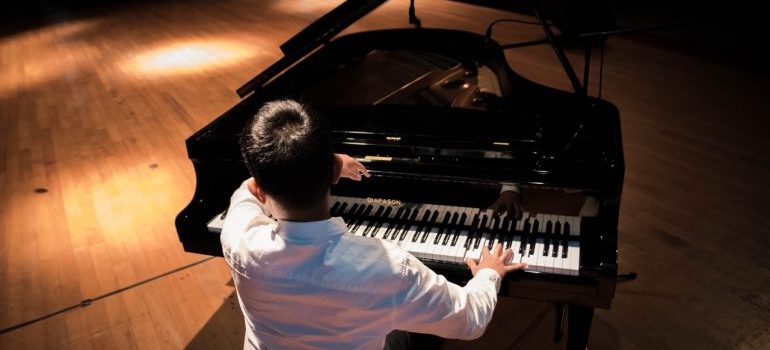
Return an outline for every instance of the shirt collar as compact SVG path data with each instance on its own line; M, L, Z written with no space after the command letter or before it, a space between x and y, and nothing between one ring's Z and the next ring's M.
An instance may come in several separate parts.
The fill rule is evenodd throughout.
M333 217L326 220L307 222L301 222L289 221L278 219L277 222L276 233L288 240L315 240L341 234L347 232L347 226L341 217Z

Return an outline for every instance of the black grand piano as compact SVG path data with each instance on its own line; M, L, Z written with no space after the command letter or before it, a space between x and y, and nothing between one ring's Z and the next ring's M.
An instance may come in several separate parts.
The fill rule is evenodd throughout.
M373 176L361 182L343 182L333 187L332 215L344 217L353 234L392 241L406 248L437 272L460 285L472 277L463 260L465 256L477 256L481 247L499 242L514 250L514 260L528 262L529 269L507 276L500 295L557 303L557 341L560 336L564 318L568 320L568 349L585 349L595 307L610 308L617 279L617 230L624 166L618 110L610 102L587 96L578 84L574 93L538 85L516 74L508 65L503 53L505 47L484 35L454 30L416 28L370 31L335 37L338 33L386 0L350 0L331 11L281 46L285 56L238 90L243 100L185 141L198 178L194 197L175 219L178 234L185 251L222 256L219 234L231 193L249 176L240 155L237 138L245 124L265 102L281 98L295 98L313 107L327 118L332 126L335 151L363 160ZM520 189L525 213L521 219L493 214L488 208L500 195L502 184L515 183ZM543 21L547 39L553 39L548 23Z

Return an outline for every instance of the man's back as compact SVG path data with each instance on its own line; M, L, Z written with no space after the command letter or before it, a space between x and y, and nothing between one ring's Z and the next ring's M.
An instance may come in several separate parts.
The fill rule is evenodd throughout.
M342 219L329 217L330 188L341 178L359 180L370 174L361 163L349 156L333 153L330 130L324 120L296 101L282 100L265 103L240 137L240 148L251 176L233 194L221 235L224 256L232 272L240 304L246 320L245 348L268 349L382 349L387 334L396 329L453 338L470 339L480 336L491 319L502 275L524 266L504 264L512 251L503 254L499 244L492 255L485 247L478 264L470 258L467 262L474 276L465 287L460 287L437 275L410 254L395 245L370 238L350 236ZM266 207L277 220L269 219Z
M222 236L225 257L232 270L247 328L245 347L283 349L382 349L386 335L395 328L441 335L454 338L473 338L481 335L494 309L499 275L488 269L486 278L475 279L475 288L461 288L436 275L404 250L388 242L350 235L341 218L303 223L269 219L243 185L233 196Z

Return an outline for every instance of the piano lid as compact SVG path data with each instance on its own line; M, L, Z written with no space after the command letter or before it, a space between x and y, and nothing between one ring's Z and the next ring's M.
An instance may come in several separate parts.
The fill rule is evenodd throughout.
M339 33L381 5L388 0L347 0L312 23L280 46L285 56L236 90L240 97L244 97L262 86L271 79L278 75L288 67L302 59L310 53L333 38ZM500 6L498 2L487 3L469 1L475 5L513 11L512 8Z
M285 56L236 90L239 96L244 97L264 84L290 66L303 58L312 51L329 41L340 32L388 0L347 0L312 23L293 37L280 46Z

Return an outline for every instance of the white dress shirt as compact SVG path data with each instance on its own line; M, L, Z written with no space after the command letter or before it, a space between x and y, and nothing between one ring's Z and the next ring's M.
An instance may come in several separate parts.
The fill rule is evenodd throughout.
M383 349L386 334L396 329L437 335L446 338L473 339L482 335L491 318L496 304L501 278L494 270L487 268L481 270L463 287L453 284L431 270L404 249L386 241L349 234L345 224L339 217L313 222L294 222L269 219L267 211L248 190L245 183L233 194L221 236L224 255L233 275L239 301L246 323L245 349Z

